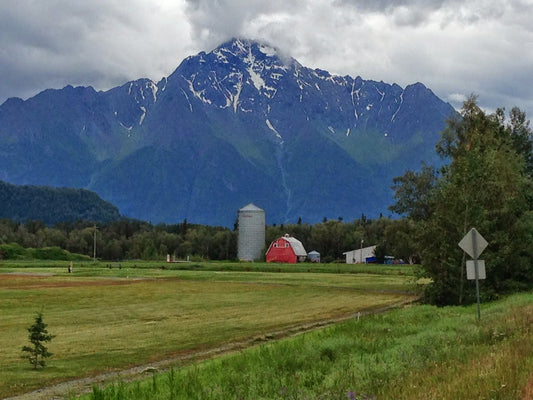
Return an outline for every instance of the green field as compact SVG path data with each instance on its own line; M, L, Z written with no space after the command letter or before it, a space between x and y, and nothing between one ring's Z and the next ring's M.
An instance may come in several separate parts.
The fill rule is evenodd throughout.
M147 399L153 400L172 399L376 399L449 399L460 400L483 399L529 400L533 398L533 293L515 295L483 306L481 322L476 320L476 306L437 308L433 306L419 305L349 320L318 330L185 367L176 366L169 372L129 384L121 382L103 387L95 386L92 393L83 397L92 400Z
M471 399L533 399L533 293L520 294L482 305L482 319L477 321L476 306L439 308L411 303L417 297L412 266L302 265L297 266L257 263L195 263L173 264L132 262L120 263L74 263L74 274L67 273L68 262L0 262L0 347L0 399L82 377L94 377L92 393L85 395L86 399ZM53 354L45 368L36 372L21 356L21 347L27 343L27 328L41 309L50 332L56 336L48 347ZM74 398L82 386L71 385L56 392L67 398ZM24 398L52 398L49 393L34 394ZM117 378L113 371L132 371Z
M2 350L0 358L0 398L80 377L88 376L194 353L202 354L236 342L245 346L268 339L310 329L314 326L411 301L415 298L411 267L392 267L300 264L296 269L286 265L225 263L195 264L75 263L73 275L67 273L67 262L11 262L0 264L0 346ZM27 342L26 328L32 323L35 313L41 309L50 332L56 336L48 348L54 354L42 371L34 372L29 363L21 358L21 349Z

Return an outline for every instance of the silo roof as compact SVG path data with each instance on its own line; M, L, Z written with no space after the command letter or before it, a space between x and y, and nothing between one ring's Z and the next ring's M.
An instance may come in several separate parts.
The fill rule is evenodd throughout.
M249 204L240 209L240 211L265 211L263 210L252 203Z

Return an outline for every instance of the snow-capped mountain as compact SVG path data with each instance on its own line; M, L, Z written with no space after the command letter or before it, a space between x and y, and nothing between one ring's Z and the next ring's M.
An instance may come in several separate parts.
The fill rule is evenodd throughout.
M392 198L390 187L394 176L402 175L406 168L419 169L421 161L436 163L434 147L445 121L455 111L420 83L405 87L345 76L335 76L326 71L309 69L271 47L256 42L235 39L209 52L187 57L171 75L157 83L147 79L133 81L105 92L97 92L89 87L66 87L60 90L47 90L28 100L10 99L0 106L0 180L16 183L89 188L118 206L124 215L156 222L177 222L186 218L189 222L232 226L239 207L252 202L265 209L268 223L294 222L299 218L312 223L327 218L353 218L386 214Z

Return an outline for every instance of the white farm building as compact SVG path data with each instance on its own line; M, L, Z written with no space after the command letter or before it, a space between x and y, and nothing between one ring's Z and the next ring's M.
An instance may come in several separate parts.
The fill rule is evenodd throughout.
M370 261L375 261L375 253L376 245L372 246L366 247L363 248L342 253L346 258L346 264L365 263L372 262Z

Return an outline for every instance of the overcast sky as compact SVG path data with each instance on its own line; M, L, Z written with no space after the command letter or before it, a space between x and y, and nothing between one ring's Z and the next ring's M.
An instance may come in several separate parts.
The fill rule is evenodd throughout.
M2 0L0 4L0 104L10 97L28 98L47 88L63 88L66 84L91 86L98 90L105 90L132 80L145 77L158 81L172 72L184 58L202 51L209 51L233 36L269 42L307 67L326 69L331 73L406 85L421 81L444 100L459 108L464 98L472 93L479 95L479 104L490 112L501 106L509 108L516 105L533 117L533 0L202 0L12 0Z

